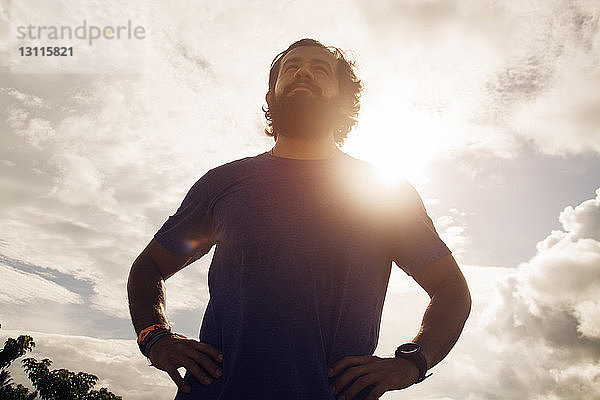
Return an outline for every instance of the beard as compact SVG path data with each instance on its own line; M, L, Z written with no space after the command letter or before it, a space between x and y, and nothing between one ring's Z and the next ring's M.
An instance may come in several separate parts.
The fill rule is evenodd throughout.
M274 96L274 101L270 108L273 129L276 135L310 138L320 137L331 134L332 130L339 126L340 116L339 98L327 99L320 96L315 97L303 90L298 90L288 94L284 93L282 97Z

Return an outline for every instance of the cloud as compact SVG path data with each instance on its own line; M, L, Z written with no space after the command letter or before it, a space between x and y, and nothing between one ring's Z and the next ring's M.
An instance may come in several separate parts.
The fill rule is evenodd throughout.
M538 151L554 155L600 152L600 132L599 127L600 103L594 89L600 85L600 10L593 1L548 1L542 6L529 2L425 1L379 1L376 7L367 2L356 2L364 12L365 29L373 36L371 45L359 50L366 66L364 73L367 78L367 94L363 108L367 131L382 130L385 125L389 131L386 143L394 142L394 138L407 131L419 136L427 135L434 136L422 147L416 143L419 153L434 155L445 154L449 151L458 153L475 152L490 157L515 157L526 145L533 144ZM416 149L411 137L401 140L409 149L407 157ZM387 55L386 63L370 64L381 51ZM385 124L370 124L369 119L378 120L387 116ZM426 118L415 118L419 113L426 113ZM368 114L381 114L377 119Z
M532 259L520 265L513 276L503 281L499 289L500 299L489 310L485 317L487 323L486 330L499 341L499 347L495 351L519 365L519 380L500 375L501 381L520 394L521 398L539 395L569 399L594 398L600 396L600 326L598 322L600 313L600 233L597 228L600 217L600 189L597 189L595 199L588 200L575 207L565 207L559 218L565 231L554 231L537 245L537 253Z
M534 142L537 148L548 154L562 155L589 152L600 152L600 101L594 88L600 86L600 68L595 69L582 63L588 63L600 65L600 59L594 61L573 55L573 65L563 66L569 72L561 75L551 89L531 102L524 104L515 114L513 125L523 137ZM600 53L600 38L594 46L596 54Z
M593 88L600 86L600 9L590 1L561 2L551 1L544 10L532 5L513 5L510 14L514 17L511 31L522 39L505 41L515 47L513 54L503 53L505 64L486 82L487 96L484 100L486 109L481 111L481 116L499 127L504 127L507 133L527 143L533 144L537 150L547 154L559 155L600 152L600 102Z
M566 207L560 215L559 220L563 226L570 234L572 239L593 239L596 241L600 241L600 220L598 212L600 208L600 202L598 198L600 195L596 190L597 198L585 201L575 208L571 206ZM549 242L545 247L550 247Z
M443 215L436 219L435 224L436 229L440 237L452 251L454 256L459 262L461 256L465 253L471 241L467 233L467 224L459 220L467 214L464 212L460 212L454 208L449 210L451 215Z
M160 102L146 103L153 109L133 115L125 104L145 104L143 97L157 98L158 94L153 87L149 93L132 80L114 78L104 81L104 86L88 83L91 92L86 98L95 108L88 110L88 105L78 105L79 111L62 107L65 98L49 108L56 114L49 118L45 101L37 101L38 97L13 89L2 93L7 112L4 151L0 150L4 178L0 184L9 195L3 199L2 216L2 237L8 244L7 254L18 259L27 253L27 261L93 282L95 295L91 299L92 305L97 309L121 318L127 318L125 282L128 268L139 251L168 215L175 210L189 186L211 165L210 156L191 162L196 156L191 143L205 140L214 144L220 140L216 137L210 139L182 126L189 123L184 122L185 106L178 111L178 122L168 127L173 117L164 118L166 110ZM177 140L167 141L165 134L171 129L181 129ZM190 118L197 118L197 112L187 105ZM118 121L129 121L126 125Z
M0 262L0 275L2 278L0 281L0 303L22 304L39 303L48 301L58 303L82 303L83 301L80 295L65 288L36 274L24 272Z

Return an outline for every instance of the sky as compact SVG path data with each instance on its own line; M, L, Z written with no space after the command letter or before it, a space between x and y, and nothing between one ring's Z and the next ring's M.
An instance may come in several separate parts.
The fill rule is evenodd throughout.
M31 356L52 358L54 367L93 373L114 393L131 400L172 398L177 390L167 374L149 366L137 347L127 305L126 282L131 264L166 219L175 211L190 186L210 168L269 150L275 142L263 133L268 71L272 59L293 42L306 36L340 48L353 60L364 85L358 126L348 137L341 150L374 164L388 180L404 176L418 189L442 239L449 245L469 284L474 306L456 345L425 382L383 395L382 399L584 399L600 398L600 95L600 4L596 1L441 1L186 1L154 2L1 0L0 11L0 342L23 333L33 336L37 345ZM386 356L417 334L429 296L395 264L389 283L376 355ZM207 273L213 251L167 280L167 314L176 331L196 339L208 298ZM141 37L101 38L84 38L19 37L19 26L81 26L85 20L86 26L133 26ZM73 46L73 57L21 57L19 46ZM16 382L27 383L18 362L10 368Z

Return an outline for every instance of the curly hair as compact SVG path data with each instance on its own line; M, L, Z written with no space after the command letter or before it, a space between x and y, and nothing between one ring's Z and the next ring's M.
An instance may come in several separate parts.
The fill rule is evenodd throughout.
M275 86L279 72L281 60L285 55L293 49L300 46L316 46L328 51L336 60L336 72L339 84L340 91L340 95L339 99L343 110L343 114L339 124L334 133L334 139L337 144L342 145L351 130L357 123L358 114L360 109L360 103L359 98L363 89L363 84L357 77L354 71L356 67L355 62L348 59L342 50L333 46L325 46L315 39L304 38L293 43L285 50L279 53L272 61L269 76L269 89L273 94L275 91ZM272 116L268 106L263 106L262 111L264 112L267 123L267 127L264 131L266 135L276 139L277 135L274 128L273 123Z

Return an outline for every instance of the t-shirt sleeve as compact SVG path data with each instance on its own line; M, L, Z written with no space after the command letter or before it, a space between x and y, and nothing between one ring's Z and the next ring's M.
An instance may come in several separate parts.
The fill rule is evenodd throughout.
M213 233L213 218L211 197L210 170L198 180L189 190L176 212L168 218L154 236L157 241L169 250L176 254L197 259L208 252L214 244Z
M409 275L419 268L442 257L452 254L451 251L439 236L419 194L413 186L407 181L403 179L394 192L394 212L391 229L391 244L392 260Z

